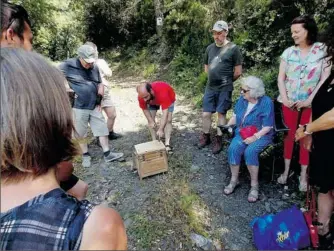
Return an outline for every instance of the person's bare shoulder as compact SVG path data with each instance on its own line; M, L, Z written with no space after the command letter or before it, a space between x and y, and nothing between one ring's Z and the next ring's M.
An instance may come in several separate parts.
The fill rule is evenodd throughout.
M96 206L93 210L91 214L84 225L83 234L80 250L127 250L127 238L125 228L122 220L119 214L113 209L101 206Z

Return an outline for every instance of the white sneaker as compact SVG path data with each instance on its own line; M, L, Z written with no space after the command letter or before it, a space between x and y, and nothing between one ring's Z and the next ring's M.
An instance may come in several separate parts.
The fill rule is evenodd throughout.
M110 154L109 155L104 157L104 159L106 162L110 162L121 158L125 155L122 153L110 152Z
M82 156L82 166L86 168L87 168L91 166L91 156Z

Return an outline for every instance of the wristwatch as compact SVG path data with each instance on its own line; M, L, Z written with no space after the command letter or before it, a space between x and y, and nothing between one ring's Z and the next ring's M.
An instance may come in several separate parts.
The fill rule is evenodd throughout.
M305 124L304 126L303 124L304 132L303 130L304 134L309 135L310 135L314 132L308 132L307 129L307 125L309 124Z

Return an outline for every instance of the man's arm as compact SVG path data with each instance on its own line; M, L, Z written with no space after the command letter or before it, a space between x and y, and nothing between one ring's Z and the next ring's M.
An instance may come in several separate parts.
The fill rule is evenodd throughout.
M206 63L204 66L204 70L207 74L208 72L208 65Z
M237 80L242 74L242 65L238 65L234 67L234 72L233 81Z
M164 110L162 110L162 115L160 124L159 129L159 130L163 131L167 123L168 115L168 108Z
M98 86L98 94L102 96L103 98L104 94L104 86L101 82Z
M155 121L154 121L150 112L148 109L143 109L143 112L147 120L150 127L153 128L155 127Z

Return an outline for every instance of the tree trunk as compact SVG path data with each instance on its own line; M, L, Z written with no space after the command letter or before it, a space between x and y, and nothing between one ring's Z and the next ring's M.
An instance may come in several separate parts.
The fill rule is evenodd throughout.
M154 0L155 13L156 21L156 29L157 33L159 36L160 38L162 35L162 25L158 25L157 22L158 18L162 18L163 21L162 3L162 0Z

